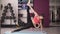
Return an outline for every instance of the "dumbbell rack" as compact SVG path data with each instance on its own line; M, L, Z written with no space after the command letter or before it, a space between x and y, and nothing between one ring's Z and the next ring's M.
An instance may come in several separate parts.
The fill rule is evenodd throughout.
M12 19L13 19L16 24L16 16L15 18L14 14L15 15L13 12L13 9L10 3L8 3L8 5L4 7L4 8L1 18L1 27L13 27L17 24L12 25L14 24L12 24ZM6 19L10 21L8 23L10 24L5 24L5 21ZM8 11L10 11L11 15L9 16L7 16Z
M18 0L18 22L20 26L23 26L24 23L27 23L27 12L26 1L24 0Z
M22 22L27 23L27 5L26 5L28 1L29 0L18 0L18 19L19 17L18 23L20 23L21 24ZM30 5L34 6L32 4L34 3L30 2L33 3ZM21 26L23 25L19 25Z

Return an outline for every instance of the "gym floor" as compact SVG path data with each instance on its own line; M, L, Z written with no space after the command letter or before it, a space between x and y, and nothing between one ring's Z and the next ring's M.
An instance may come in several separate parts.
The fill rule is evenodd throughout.
M49 27L42 29L47 32L49 34L60 34L60 27ZM7 31L12 31L16 29L17 28L1 28L1 34L5 34L3 33ZM26 29L22 31L33 31L31 30L36 31L40 31L40 29L37 29L37 30L34 28L28 28L30 29Z

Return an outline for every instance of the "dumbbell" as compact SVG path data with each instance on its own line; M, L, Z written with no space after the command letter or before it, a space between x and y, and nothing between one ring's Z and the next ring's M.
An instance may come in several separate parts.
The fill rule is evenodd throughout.
M13 17L14 20L16 17Z
M5 16L2 16L1 19L5 19Z
M3 8L7 10L8 8L8 6L6 6Z
M3 23L5 18L5 17L2 16L1 19L1 23Z
M16 22L16 20L13 21Z
M11 14L13 16L16 14L13 14L15 13Z
M1 14L5 16L6 16L6 13Z
M6 16L5 19L9 19L9 16Z
M12 15L11 17L10 15L10 19L13 19Z
M7 7L11 10L13 9L11 6Z
M18 14L18 17L22 17L24 15L22 14Z
M7 15L1 15L5 17Z
M5 21L2 19L1 22L2 23Z
M10 10L11 13L13 13L13 10Z
M7 10L3 10L5 14L6 12L7 14Z

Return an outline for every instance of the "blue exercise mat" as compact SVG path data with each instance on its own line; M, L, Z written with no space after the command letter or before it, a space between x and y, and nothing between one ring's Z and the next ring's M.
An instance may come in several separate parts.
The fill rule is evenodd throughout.
M47 34L47 32L43 31L44 32L38 31L21 31L12 33L8 31L8 32L3 33L6 34Z

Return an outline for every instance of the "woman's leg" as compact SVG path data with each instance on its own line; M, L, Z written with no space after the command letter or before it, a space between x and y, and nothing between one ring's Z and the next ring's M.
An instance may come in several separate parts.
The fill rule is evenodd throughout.
M13 31L11 32L16 32L26 29L33 27L32 25L26 24L26 26L20 28Z
M13 31L11 32L17 32L22 30L27 29L31 27L34 27L32 22L31 17L29 11L29 6L27 9L27 22L24 27L21 28Z

